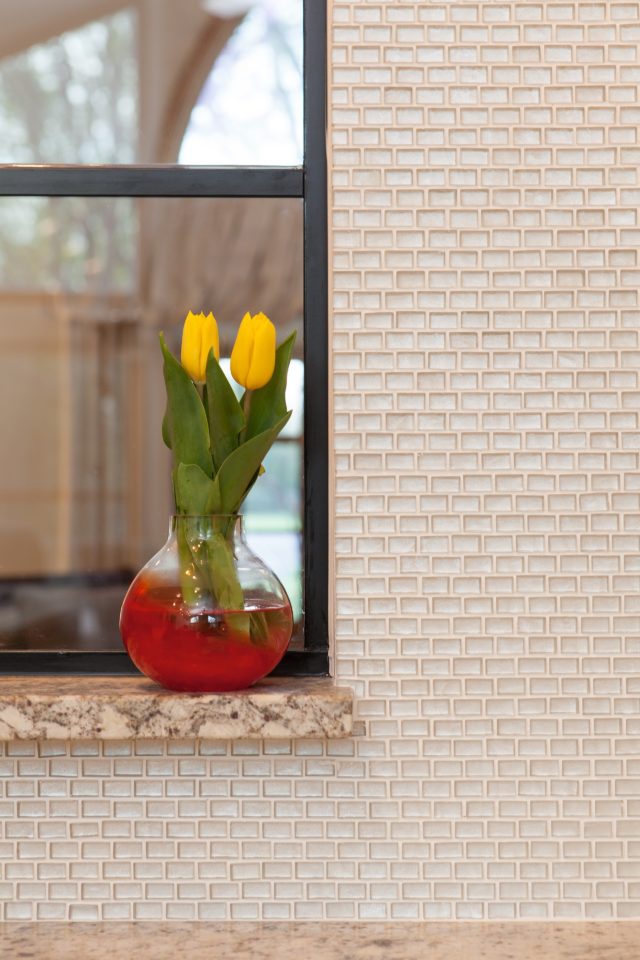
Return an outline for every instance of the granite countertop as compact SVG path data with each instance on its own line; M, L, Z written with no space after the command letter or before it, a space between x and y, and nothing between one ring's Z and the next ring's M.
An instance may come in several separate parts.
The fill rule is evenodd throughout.
M634 960L640 953L640 922L566 923L472 923L367 923L203 923L50 923L0 924L0 956L25 960L134 960L174 960L178 955L193 960L297 960L301 955L317 960L460 960L591 960Z
M6 676L0 677L0 740L32 739L112 739L175 738L240 739L341 738L352 733L353 694L350 689L337 687L330 678L269 678L246 690L221 694L186 694L170 692L141 676Z

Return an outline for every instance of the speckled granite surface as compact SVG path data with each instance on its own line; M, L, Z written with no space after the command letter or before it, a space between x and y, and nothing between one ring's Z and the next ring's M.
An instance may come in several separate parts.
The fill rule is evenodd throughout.
M264 739L283 738L336 738L348 736L352 728L352 690L335 687L330 678L270 678L247 690L224 694L178 694L167 691L143 677L0 676L0 740L25 739L77 740L82 739L201 738L213 739L244 738Z
M118 923L96 924L71 923L7 924L0 926L0 956L25 960L130 960L174 960L179 956L189 960L297 960L302 956L315 960L494 960L635 960L640 954L640 923L435 923L357 924L308 922L272 924L194 924Z

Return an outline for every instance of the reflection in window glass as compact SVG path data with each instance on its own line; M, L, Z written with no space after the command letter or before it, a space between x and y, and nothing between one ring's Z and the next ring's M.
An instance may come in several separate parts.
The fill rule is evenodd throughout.
M303 0L185 0L185 34L177 41L174 62L167 62L167 82L158 82L157 65L166 61L166 26L152 18L152 4L138 14L132 8L69 31L0 60L0 163L128 164L144 158L146 162L173 161L175 146L163 155L162 143L175 144L171 116L191 114L179 150L179 163L217 165L301 165L303 150ZM239 22L214 62L196 103L171 100L185 78L177 69L190 49L220 50L215 37L228 35L229 18Z
M244 505L248 538L256 550L286 584L297 616L295 640L302 638L302 417L303 395L302 335L302 201L284 198L143 198L59 198L50 229L37 232L30 261L27 239L19 261L20 290L0 271L0 439L4 456L0 490L0 650L122 650L118 632L118 609L132 575L164 544L171 511L170 458L161 438L161 422L166 402L157 336L162 328L175 354L179 353L182 322L187 309L212 309L218 319L223 357L229 356L244 309L263 310L275 321L280 341L295 327L298 338L288 386L288 403L296 413L265 461L266 472ZM117 232L101 249L97 276L90 246L82 246L76 236L81 224L106 223L111 216L131 240L130 289L122 291ZM0 198L0 224L30 222L32 198ZM10 262L16 231L0 229L0 265ZM53 277L52 262L61 273L59 286L47 288L41 276ZM55 236L56 260L49 249ZM254 244L262 257L249 255Z
M254 0L247 14L217 58L191 114L180 151L178 162L188 164L249 165L301 165L303 155L302 0ZM217 0L210 0L208 6L214 14L225 6Z
M115 15L63 34L45 43L36 45L15 56L0 61L0 163L129 163L135 161L138 123L137 95L138 85L136 51L136 19L134 11L122 11Z
M0 163L123 163L135 161L137 133L136 17L134 11L125 11L68 32L0 62ZM137 259L134 202L126 199L113 204L88 204L81 198L32 197L3 199L0 209L0 287L15 291L43 290L129 292L135 282Z
M26 197L6 197L0 205L0 289L16 291L51 291L107 293L129 292L135 284L137 261L137 236L138 226L135 201L129 198L118 198L118 202L87 205L85 198Z

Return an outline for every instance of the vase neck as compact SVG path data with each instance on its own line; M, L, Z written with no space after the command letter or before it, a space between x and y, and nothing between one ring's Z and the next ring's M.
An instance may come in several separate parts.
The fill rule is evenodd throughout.
M193 515L175 514L171 516L169 531L170 535L182 532L193 537L207 538L214 534L221 534L228 539L234 539L243 537L243 517L237 514L213 514Z

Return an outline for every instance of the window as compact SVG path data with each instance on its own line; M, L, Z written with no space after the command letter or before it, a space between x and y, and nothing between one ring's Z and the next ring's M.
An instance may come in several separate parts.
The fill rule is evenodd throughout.
M183 5L159 0L150 22L150 4L135 5L88 24L79 0L75 22L65 2L61 30L51 20L34 26L33 43L25 43L24 23L0 38L0 435L5 461L0 529L0 672L133 672L117 633L117 610L131 576L163 542L170 507L169 472L154 415L164 407L156 333L161 327L176 346L185 310L212 305L221 325L222 351L245 308L264 309L284 332L299 324L300 350L291 367L290 388L296 416L269 455L264 481L254 489L245 509L248 538L285 581L297 614L297 632L279 673L324 673L327 669L327 361L325 89L325 3L313 0L191 0ZM248 281L259 304L246 303ZM172 38L179 35L184 48L172 51Z

